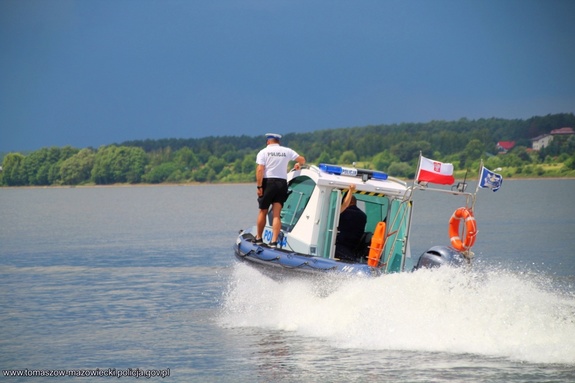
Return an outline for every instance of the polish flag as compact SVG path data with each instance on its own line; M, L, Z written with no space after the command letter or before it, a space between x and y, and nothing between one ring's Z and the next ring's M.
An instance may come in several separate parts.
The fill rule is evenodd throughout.
M427 182L446 185L452 185L455 181L453 174L453 165L450 163L444 163L432 160L421 156L420 161L419 169L416 178L417 182Z

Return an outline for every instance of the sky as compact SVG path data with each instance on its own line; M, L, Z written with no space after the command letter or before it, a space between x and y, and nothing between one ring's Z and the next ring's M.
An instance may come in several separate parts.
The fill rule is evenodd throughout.
M0 152L35 150L51 146L96 147L136 139L184 138L297 133L329 129L408 122L489 118L525 119L552 113L575 113L575 0L97 0L0 0Z

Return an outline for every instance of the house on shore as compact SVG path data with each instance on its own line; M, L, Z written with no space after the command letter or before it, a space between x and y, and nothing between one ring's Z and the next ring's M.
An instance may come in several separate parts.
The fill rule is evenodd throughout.
M532 149L538 151L548 146L552 142L554 137L557 136L573 135L575 132L572 127L565 127L561 128L552 130L549 134L544 134L531 139L532 143Z
M506 153L510 150L515 146L515 141L499 141L496 146L499 153Z

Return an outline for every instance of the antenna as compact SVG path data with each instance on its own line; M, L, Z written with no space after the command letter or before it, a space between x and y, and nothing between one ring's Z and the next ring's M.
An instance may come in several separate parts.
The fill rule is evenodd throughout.
M465 192L467 185L466 180L468 172L468 169L467 169L465 174L463 182L460 182L455 185L452 186L452 190L454 191L456 190L461 193ZM454 189L455 188L457 189Z

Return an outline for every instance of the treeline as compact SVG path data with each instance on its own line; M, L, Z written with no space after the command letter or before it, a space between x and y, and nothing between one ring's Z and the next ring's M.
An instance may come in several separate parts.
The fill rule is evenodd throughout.
M326 130L307 133L292 133L284 135L282 144L292 147L312 163L325 163L351 164L355 161L364 167L381 170L398 177L413 178L419 153L437 160L453 163L457 171L476 170L482 158L490 169L503 168L505 176L531 175L536 176L556 176L575 175L575 135L556 137L549 146L538 152L530 150L532 138L562 127L575 127L575 116L571 114L555 114L526 120L490 119L447 121L434 121L426 123L409 123ZM25 155L21 153L9 153L3 157L0 184L8 186L51 185L113 184L117 183L250 182L255 181L255 155L266 144L263 136L251 137L243 135L238 137L230 136L184 139L138 140L94 148L53 147L40 149ZM509 153L498 155L496 144L500 141L515 141L516 145Z

